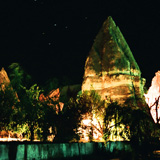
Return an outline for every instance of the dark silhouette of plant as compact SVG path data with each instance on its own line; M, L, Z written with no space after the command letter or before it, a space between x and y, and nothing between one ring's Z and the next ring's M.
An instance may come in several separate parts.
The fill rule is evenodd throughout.
M18 63L12 63L8 68L10 69L9 76L11 81L11 85L15 91L16 91L19 96L21 96L22 93L21 92L23 89L23 87L29 87L31 84L31 76L26 73Z
M57 89L59 85L59 80L58 79L53 77L54 78L51 78L46 81L44 87L43 85L43 89L46 95L47 92L48 93L54 89Z
M139 143L150 138L153 132L153 130L154 124L150 114L148 111L148 110L147 106L136 106L132 104L131 103L127 105L121 106L116 103L111 103L106 109L106 115L104 120L106 128L106 134L108 131L108 134L106 136L110 134L109 129L113 127L113 126L108 126L110 120L111 121L113 119L117 119L115 122L114 126L121 126L119 125L123 124L126 126L123 130L122 132L124 133L125 132L129 140ZM122 138L124 138L123 135ZM122 133L121 134L122 136Z
M5 85L5 87L1 87L1 85L3 85L2 83L0 86L0 130L12 129L8 127L12 124L13 124L13 118L16 113L15 106L18 101L18 99L15 92L14 92L12 87L10 86L12 85Z
M81 95L75 99L71 98L66 106L64 106L64 108L62 112L58 115L58 119L57 120L59 125L57 125L57 134L55 138L55 141L61 141L66 142L71 141L74 139L76 141L78 141L80 137L78 130L81 125L81 121L86 117L88 117L92 122L93 115L94 113L95 117L94 118L100 117L103 115L104 111L105 105L104 101L102 101L100 96L94 91L89 91L91 92L85 92ZM103 130L102 125L103 124L99 123L100 127L98 128L92 123L90 137L91 141L93 137L93 129L99 130L98 131L102 134L103 134Z
M39 111L39 115L40 115L38 119L38 125L40 128L42 132L43 133L40 133L42 136L41 140L43 141L47 141L47 137L53 135L57 134L56 133L56 129L57 125L60 125L57 122L58 117L61 111L60 112L59 105L59 101L57 100L58 101L53 101L53 99L48 99L46 100L41 102L41 106Z
M131 142L133 150L134 150L136 154L142 154L146 155L151 153L152 152L151 145L153 141L154 135L155 124L152 118L147 105L143 102L145 101L139 99L139 103L126 103L122 106L118 105L117 103L113 103L109 105L106 109L106 115L104 119L105 127L105 132L104 137L107 142L109 136L113 133L115 137L117 133L118 132L111 132L112 127L119 128L123 125L125 127L121 129L123 130L119 130L119 134L124 140L128 140ZM113 126L109 125L110 123L113 119L115 120ZM131 101L127 100L127 102Z
M41 104L39 100L39 95L41 91L37 85L36 84L32 86L31 85L30 89L23 87L24 93L20 100L19 105L21 117L21 122L23 122L23 124L27 124L29 126L30 134L30 140L33 141L34 139L34 131L37 126L38 128L38 119L40 115L39 109L40 111Z

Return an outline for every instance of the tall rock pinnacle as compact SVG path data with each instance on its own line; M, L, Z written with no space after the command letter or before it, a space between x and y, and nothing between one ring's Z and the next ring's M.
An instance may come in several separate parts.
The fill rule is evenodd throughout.
M113 17L108 17L108 19L104 22L102 27L97 35L86 61L85 66L84 78L82 86L82 91L87 90L95 90L104 98L109 97L114 100L118 100L122 101L132 96L139 95L143 95L143 91L144 79L141 78L141 72L137 63L134 58L132 53L129 47L120 30L116 25L112 18Z

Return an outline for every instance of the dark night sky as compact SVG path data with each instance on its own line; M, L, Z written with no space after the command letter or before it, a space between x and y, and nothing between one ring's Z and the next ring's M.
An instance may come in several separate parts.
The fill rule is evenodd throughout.
M8 1L2 1L0 5L0 64L0 68L3 67L8 71L8 67L12 62L17 62L34 78L37 83L42 83L49 78L65 75L71 77L75 83L81 83L83 75L85 61L93 43L94 39L107 17L111 16L120 29L131 49L134 56L141 70L143 78L146 78L148 83L150 83L151 79L160 68L159 63L160 31L160 8L158 2L151 3L151 1L142 1L138 3L135 1L130 1L126 2L122 1L106 0L92 0L88 1L72 0L27 0L25 1L21 0L17 1L12 0Z

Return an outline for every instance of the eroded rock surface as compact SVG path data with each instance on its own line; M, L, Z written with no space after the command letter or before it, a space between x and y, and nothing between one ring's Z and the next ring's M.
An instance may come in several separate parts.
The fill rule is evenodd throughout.
M157 72L156 72L154 77L153 77L151 85L149 89L148 90L147 94L144 94L146 102L148 105L150 109L151 114L156 124L160 119L160 71L159 71Z
M101 95L103 99L110 98L117 101L123 101L132 96L135 97L135 95L139 96L143 96L143 87L145 83L145 79L141 78L141 72L137 63L134 58L132 53L129 47L120 30L116 25L112 18L113 17L109 17L104 23L97 36L86 60L85 66L84 77L82 85L82 91L87 90L95 90Z

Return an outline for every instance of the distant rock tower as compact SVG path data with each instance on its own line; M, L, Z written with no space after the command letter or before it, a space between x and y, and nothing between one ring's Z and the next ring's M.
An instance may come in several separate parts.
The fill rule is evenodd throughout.
M86 60L85 64L85 68L82 86L82 92L86 90L95 90L101 95L102 99L106 99L108 97L115 101L124 102L127 98L132 97L139 96L143 96L143 88L145 83L145 79L141 78L141 72L137 63L136 62L130 49L119 28L116 25L112 18L113 17L107 17L109 18L105 21L96 38L89 54Z

